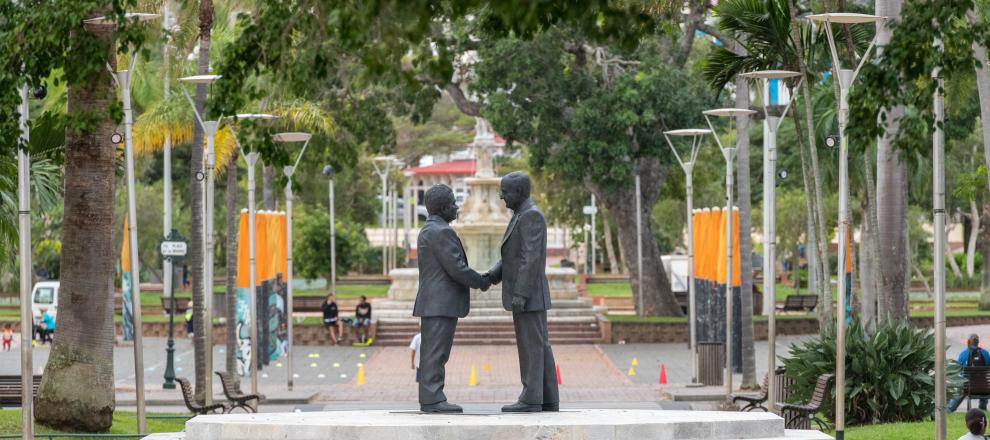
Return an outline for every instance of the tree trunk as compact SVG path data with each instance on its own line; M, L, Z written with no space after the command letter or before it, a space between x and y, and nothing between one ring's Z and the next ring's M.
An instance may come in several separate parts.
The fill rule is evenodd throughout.
M819 222L825 217L818 212L824 208L816 202L815 197L805 197L806 207L811 234L806 252L808 256L809 286L809 294L816 294L819 298L818 317L820 329L832 324L832 300L830 284L830 273L828 269L827 243L823 228ZM815 177L817 173L809 156L815 156L812 139L814 135L809 135L809 143L813 147L808 149L802 138L803 129L800 117L795 108L792 113L798 138L799 150L802 167L803 186L806 194L812 194L815 183ZM810 101L810 90L803 90L803 98L806 103ZM806 115L809 108L806 104Z
M212 392L205 389L205 376L212 373L212 367L205 364L205 350L212 350L212 347L206 347L205 335L206 331L212 331L212 323L204 323L205 309L205 295L212 295L212 280L205 280L203 270L205 240L202 232L205 219L203 215L203 182L196 179L197 173L203 172L203 158L204 133L200 124L194 124L193 147L191 153L190 165L192 178L190 187L191 213L191 241L190 258L192 283L193 307L194 338L196 399L202 401L205 392ZM199 12L199 45L198 74L209 74L211 34L213 19L213 0L201 0ZM197 85L195 101L197 110L206 120L205 107L207 85ZM215 170L205 170L210 173Z
M226 222L226 294L227 298L226 305L226 336L225 363L226 370L236 381L240 381L237 366L237 334L236 327L237 273L238 238L239 216L240 212L238 208L238 179L237 156L233 154L227 167L226 204L227 209Z
M865 191L867 204L862 221L862 227L864 231L868 231L868 236L864 235L862 242L865 248L860 257L865 266L861 263L862 270L861 277L866 277L865 283L861 281L861 287L863 291L863 313L862 322L871 327L875 325L878 312L878 296L880 291L879 274L879 243L877 234L878 228L878 221L876 215L876 187L874 182L872 152L868 150L864 154L864 175L866 183ZM866 291L867 287L870 291L868 302Z
M824 328L827 324L832 322L832 302L828 253L828 245L824 212L822 175L819 170L814 124L814 113L811 89L809 85L808 68L805 58L800 27L795 26L792 32L798 58L799 69L806 80L802 82L801 92L804 105L804 117L807 130L807 145L803 141L801 120L796 108L792 109L801 157L805 192L813 197L808 197L807 207L814 229L814 237L808 237L815 241L816 263L815 267L818 284L819 305L818 310L820 328ZM798 23L797 14L799 10L795 0L789 0L791 22Z
M736 258L740 258L741 282L740 291L741 333L741 344L737 345L741 348L742 382L740 386L744 389L753 389L757 388L754 346L753 307L753 292L751 219L752 211L749 158L750 142L748 130L750 120L749 116L736 117L736 130L737 134L736 181L737 192L736 205L739 209L739 232L740 254ZM749 108L749 97L748 80L740 77L736 82L736 100L735 104L737 108Z
M618 274L622 273L622 269L618 262L613 243L611 225L608 219L610 214L604 209L601 214L603 224L604 238L607 256L609 263L609 274Z
M877 293L875 283L875 274L870 255L870 250L874 236L874 232L870 227L870 221L863 221L861 228L861 243L859 259L861 300L860 305L860 321L865 327L870 328L875 317L876 309L876 297ZM869 202L864 200L862 208L862 219L870 215L870 209Z
M982 262L981 279L981 292L979 306L979 310L990 310L990 258L984 257ZM978 231L981 237L981 253L985 256L990 256L990 227L985 227ZM983 224L990 220L990 202L983 205ZM977 229L973 229L973 234L977 233Z
M951 249L951 246L946 245L945 254L946 259L955 278L959 279L963 277L962 272L958 264L955 259L954 253ZM951 224L946 226L945 231L945 235L948 237L955 228L955 224Z
M979 63L975 70L980 107L983 142L984 163L987 169L988 179L988 185L990 185L990 63L988 63L988 59L986 47L975 42L972 45L974 56ZM977 24L978 20L973 10L967 11L967 18L971 24Z
M664 269L661 258L662 254L656 242L650 213L660 194L667 172L666 168L661 168L656 159L640 159L642 200L640 216L642 214L643 286L642 311L639 306L639 286L638 282L635 190L631 178L628 186L622 189L606 192L589 183L585 185L602 200L609 212L615 214L619 239L628 267L633 294L633 299L636 310L644 315L684 316L672 291L669 279Z
M966 258L966 271L967 277L972 278L975 273L975 255L978 236L981 226L981 214L975 200L970 200L970 213L969 217L971 221L971 232L967 243Z
M112 77L102 68L92 70L86 79L68 87L67 111L69 116L94 115L101 118L83 130L65 130L64 211L61 262L61 287L59 291L58 333L54 341L37 395L35 417L38 422L59 430L91 432L106 432L111 426L115 407L113 353L115 337L114 316L114 273L116 251L113 238L116 146L109 141L118 124L110 117L110 109L117 99ZM70 38L80 44L97 44L90 50L69 51L68 63L87 64L97 55L112 67L116 64L113 47L114 26L87 25L90 35L72 34ZM22 342L30 343L29 332L22 330ZM99 17L110 10L104 10L91 14Z
M263 194L263 205L265 210L272 211L276 210L277 201L275 193L273 190L274 178L274 169L272 165L266 164L263 168L262 190Z
M885 133L877 141L877 195L878 241L881 247L879 255L906 256L909 251L907 244L907 168L893 144L899 126L898 121L904 114L904 106L896 106L886 110L886 124ZM879 319L906 319L908 315L908 295L910 275L910 268L906 258L884 258L880 260L881 301L885 307ZM875 7L877 14L898 19L901 13L902 0L876 0ZM890 40L893 34L893 28L888 24L879 26L877 40L878 53L882 53L883 48Z

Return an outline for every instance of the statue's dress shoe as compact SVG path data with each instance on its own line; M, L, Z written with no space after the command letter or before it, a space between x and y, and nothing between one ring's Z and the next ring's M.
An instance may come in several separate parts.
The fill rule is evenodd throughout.
M425 405L421 405L421 411L428 413L462 413L463 411L462 407L458 405L452 404L445 401L433 404Z
M559 410L559 403L544 403L541 408L543 412L558 412Z
M502 407L501 411L504 412L516 413L529 412L538 412L542 411L542 405L538 404L529 404L521 402L516 402L516 403L508 405Z

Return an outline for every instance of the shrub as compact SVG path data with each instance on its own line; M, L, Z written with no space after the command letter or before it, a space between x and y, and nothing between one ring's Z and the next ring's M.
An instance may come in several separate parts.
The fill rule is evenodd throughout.
M934 408L934 334L926 329L916 329L905 321L888 321L881 324L873 331L868 331L856 320L846 328L846 424L851 425L924 420L931 416ZM795 380L792 397L794 401L809 401L818 375L835 372L835 327L824 329L820 337L790 347L790 357L783 361L788 375ZM947 375L953 388L959 386L958 366L950 367ZM822 411L834 421L834 386L830 398Z

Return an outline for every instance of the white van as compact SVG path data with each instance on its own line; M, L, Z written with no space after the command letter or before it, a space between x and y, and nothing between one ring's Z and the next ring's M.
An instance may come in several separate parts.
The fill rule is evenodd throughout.
M35 322L41 319L41 308L46 308L48 313L54 318L56 318L58 306L58 293L60 285L60 281L45 281L35 284L32 294L32 312Z

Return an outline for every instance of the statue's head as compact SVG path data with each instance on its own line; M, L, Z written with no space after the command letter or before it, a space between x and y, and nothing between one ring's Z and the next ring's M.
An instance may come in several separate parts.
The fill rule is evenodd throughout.
M425 204L429 214L439 216L445 221L449 223L457 218L458 209L453 191L446 185L440 183L429 188L425 195Z
M500 190L501 198L509 209L515 211L530 197L531 185L530 179L528 175L522 172L517 171L505 175L501 180Z

